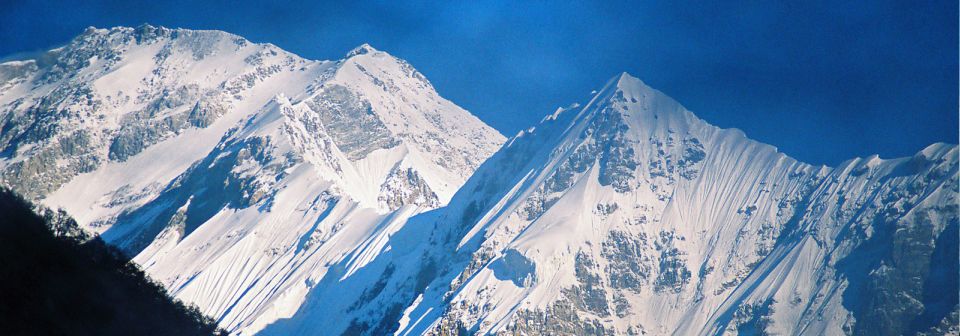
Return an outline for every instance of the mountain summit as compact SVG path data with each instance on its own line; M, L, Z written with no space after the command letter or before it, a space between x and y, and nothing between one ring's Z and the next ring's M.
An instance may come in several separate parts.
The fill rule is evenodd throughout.
M344 58L350 58L355 56L368 54L370 53L379 52L377 50L367 43L364 43L359 46L353 49L346 54Z

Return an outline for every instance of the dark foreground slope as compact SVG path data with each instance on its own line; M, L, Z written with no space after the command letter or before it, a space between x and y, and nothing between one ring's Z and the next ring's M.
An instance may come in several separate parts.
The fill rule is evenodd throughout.
M0 189L0 335L203 335L218 334L215 322L197 311L169 298L161 287L149 279L132 263L126 261L118 251L106 245L98 238L88 239L67 216L48 211L42 216L35 214L28 203L8 190Z

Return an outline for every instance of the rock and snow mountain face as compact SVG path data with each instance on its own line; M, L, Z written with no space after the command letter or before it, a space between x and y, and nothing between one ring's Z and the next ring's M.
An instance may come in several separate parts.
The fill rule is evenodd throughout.
M226 328L248 332L294 311L313 281L357 246L381 239L410 215L445 204L473 171L504 142L504 137L461 108L439 96L430 83L409 64L364 44L337 61L308 61L268 44L255 44L228 33L144 26L136 28L90 29L66 45L28 60L0 63L0 145L3 155L0 165L3 183L52 207L62 207L89 229L123 250L180 299L196 304Z
M0 173L5 183L53 207L62 207L93 231L126 251L177 298L196 304L231 332L242 334L564 334L846 334L958 333L958 154L956 145L935 144L907 159L857 158L834 168L805 165L739 132L711 127L665 95L624 74L613 79L587 103L558 110L498 149L504 138L465 111L440 97L425 78L404 62L364 45L335 62L305 60L270 45L255 44L223 32L142 28L91 29L66 46L29 60L0 64Z
M463 333L549 335L668 334L683 335L752 334L941 334L957 332L958 224L958 154L956 145L935 144L908 158L885 160L875 157L852 159L835 168L810 166L777 152L776 148L747 139L742 132L711 127L668 97L625 74L614 79L587 104L558 110L532 129L520 133L482 165L446 207L412 217L383 244L361 246L318 281L297 313L264 329L264 334L309 334L347 334L450 335Z
M328 142L337 148L323 164L337 171L337 178L368 206L392 211L411 199L433 207L445 202L470 174L503 141L501 136L465 111L439 96L428 81L407 63L363 44L338 62L305 60L267 44L256 44L220 31L196 31L143 26L136 28L90 29L67 45L31 59L0 64L0 114L3 124L3 182L32 197L49 196L50 204L65 205L84 221L109 225L110 218L160 191L165 185L140 185L139 181L166 183L212 151L232 128L237 128L255 113L272 114L264 110L270 101L309 112L307 118L298 121L313 138L288 140L308 155L315 155L308 146ZM397 190L410 175L423 194L407 195Z

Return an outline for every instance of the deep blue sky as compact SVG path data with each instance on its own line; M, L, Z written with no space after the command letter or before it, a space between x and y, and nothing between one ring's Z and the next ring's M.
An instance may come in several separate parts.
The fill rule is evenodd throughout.
M911 155L932 142L958 143L958 1L804 1L788 4L759 1L700 3L670 1L652 2L513 3L484 1L476 3L402 3L391 1L350 4L242 1L122 1L57 2L0 0L0 55L34 51L64 43L87 27L134 26L145 22L172 27L225 30L258 42L269 42L310 59L337 59L363 41L409 61L432 81L442 95L459 104L508 136L532 125L559 106L585 99L589 92L624 70L671 96L704 119L720 127L740 127L750 137L779 147L783 152L807 162L834 165L848 158L878 153L885 158Z

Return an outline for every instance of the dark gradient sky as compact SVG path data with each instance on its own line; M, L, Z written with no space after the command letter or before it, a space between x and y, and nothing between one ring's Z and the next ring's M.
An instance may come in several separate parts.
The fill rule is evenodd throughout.
M459 104L508 136L532 125L559 106L586 99L589 92L624 70L671 96L704 119L720 127L742 129L749 137L777 146L783 152L809 163L834 165L848 158L878 153L885 158L911 155L932 142L958 143L958 1L803 1L787 4L762 1L699 3L664 1L549 3L545 2L407 3L389 1L351 4L242 1L109 1L57 2L0 0L0 56L40 50L64 43L87 27L134 26L145 22L171 27L226 30L257 42L269 42L310 59L337 59L363 41L409 61L432 81L442 95Z

